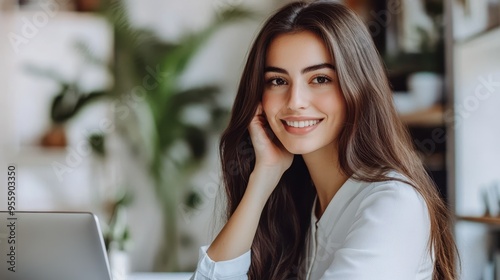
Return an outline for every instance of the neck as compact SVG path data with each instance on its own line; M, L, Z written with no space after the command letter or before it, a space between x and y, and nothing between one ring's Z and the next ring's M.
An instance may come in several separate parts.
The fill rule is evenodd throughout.
M329 203L344 183L347 181L348 177L342 173L338 160L338 152L331 144L331 147L322 149L309 154L303 155L304 162L306 164L312 180L316 189L318 198L317 204L317 208L315 209L318 220L324 212Z

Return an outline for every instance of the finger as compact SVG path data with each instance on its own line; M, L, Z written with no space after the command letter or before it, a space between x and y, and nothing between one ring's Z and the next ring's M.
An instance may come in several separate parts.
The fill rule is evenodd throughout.
M270 144L270 138L269 138L262 122L258 120L249 126L250 137L253 145L253 146L257 148L264 148L268 145Z
M260 102L257 107L255 115L258 116L262 115L263 111L262 105Z

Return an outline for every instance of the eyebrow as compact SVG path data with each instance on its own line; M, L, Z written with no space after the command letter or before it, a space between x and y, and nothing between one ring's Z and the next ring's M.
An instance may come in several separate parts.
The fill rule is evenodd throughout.
M305 74L305 73L321 69L325 68L329 68L335 71L335 67L332 64L328 63L323 63L321 64L313 65L302 69L301 74ZM265 74L267 72L275 72L279 73L288 74L288 73L285 69L277 67L270 66L266 66L264 70Z

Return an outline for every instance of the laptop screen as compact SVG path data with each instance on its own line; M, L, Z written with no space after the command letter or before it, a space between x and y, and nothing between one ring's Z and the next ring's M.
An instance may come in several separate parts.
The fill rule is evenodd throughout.
M0 279L11 280L90 280L111 280L110 271L105 248L97 217L91 213L75 212L20 212L11 213L7 211L0 211Z

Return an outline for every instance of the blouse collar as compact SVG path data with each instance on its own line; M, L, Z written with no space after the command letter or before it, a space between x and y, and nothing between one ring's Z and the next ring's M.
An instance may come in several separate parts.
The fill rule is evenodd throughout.
M334 196L329 203L319 220L316 216L316 205L318 200L317 195L314 201L311 214L311 227L317 227L317 229L327 233L330 232L345 209L354 198L364 184L364 182L355 180L351 176L341 187Z

